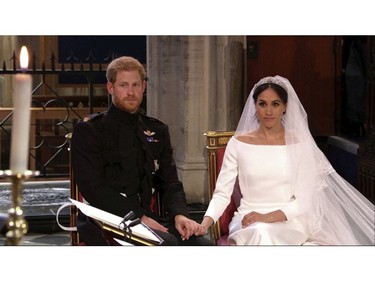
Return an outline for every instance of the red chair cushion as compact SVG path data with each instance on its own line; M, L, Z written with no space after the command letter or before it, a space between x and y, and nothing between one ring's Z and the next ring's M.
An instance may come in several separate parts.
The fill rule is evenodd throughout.
M229 229L228 227L233 217L234 213L237 209L233 196L231 197L231 201L230 203L225 210L219 220L220 224L220 227L221 235L228 235L229 233Z

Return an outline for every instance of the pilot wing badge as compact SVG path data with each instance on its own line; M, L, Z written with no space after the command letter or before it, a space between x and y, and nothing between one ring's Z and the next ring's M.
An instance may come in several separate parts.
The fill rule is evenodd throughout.
M151 132L150 130L145 130L147 131L144 131L145 136L146 134L147 142L159 142L159 140L154 138L155 132Z
M145 132L144 130L144 134L149 137L150 137L156 134L154 133L156 132L151 132L150 130L146 130Z

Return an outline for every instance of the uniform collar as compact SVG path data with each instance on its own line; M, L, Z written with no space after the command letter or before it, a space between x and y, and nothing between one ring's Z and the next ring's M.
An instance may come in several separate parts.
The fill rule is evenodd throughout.
M129 113L125 111L119 109L113 104L111 104L108 110L108 116L120 122L128 124L135 124L139 119L139 109L137 112L133 113Z

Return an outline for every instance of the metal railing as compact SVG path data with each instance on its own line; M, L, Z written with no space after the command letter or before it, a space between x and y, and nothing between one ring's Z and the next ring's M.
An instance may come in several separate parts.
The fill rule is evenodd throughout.
M108 96L103 83L97 84L98 77L105 78L105 71L107 63L97 63L91 51L84 63L79 63L77 59L72 55L62 62L58 61L53 51L48 63L42 62L38 64L39 59L33 53L30 63L31 67L25 72L33 76L34 84L32 92L29 163L30 169L40 171L40 177L46 178L55 177L69 177L69 159L68 144L65 135L72 132L75 124L86 115L103 110L108 107ZM0 144L1 150L0 163L2 169L8 169L9 161L13 107L0 107ZM14 51L11 60L11 68L6 63L4 59L0 72L0 76L11 76L24 71L16 67L18 59ZM85 77L86 83L68 82L76 77ZM95 94L96 85L104 93ZM66 94L66 89L72 92L79 89L79 93ZM110 62L114 56L103 59Z

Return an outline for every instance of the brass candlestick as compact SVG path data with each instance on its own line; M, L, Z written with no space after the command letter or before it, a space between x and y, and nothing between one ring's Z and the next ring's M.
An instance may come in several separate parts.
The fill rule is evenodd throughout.
M5 171L0 171L0 176L10 178L12 183L12 207L8 210L9 218L7 226L8 232L7 230L6 236L7 240L5 245L10 246L15 246L20 244L22 240L24 235L27 233L28 227L27 221L24 218L22 208L21 209L22 200L23 182L33 176L39 175L39 171L30 171L28 170L23 173L13 173L10 169Z

